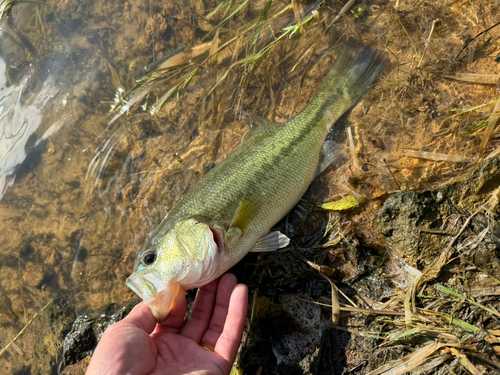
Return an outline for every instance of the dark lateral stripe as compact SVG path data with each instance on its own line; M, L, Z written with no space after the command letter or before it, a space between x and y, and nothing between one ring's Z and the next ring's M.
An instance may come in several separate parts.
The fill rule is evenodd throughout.
M205 187L198 191L196 195L204 191L205 201L211 201L218 197L219 211L224 211L238 203L241 197L233 196L221 202L220 195L222 191L234 191L234 187L238 185L238 190L246 191L251 194L256 191L255 184L264 183L269 177L269 173L284 165L283 160L287 159L291 152L301 147L301 143L319 126L327 126L321 120L332 111L335 105L343 106L344 97L337 89L335 93L315 99L287 124L267 139L262 139L256 144L248 139L249 143L242 145L243 149L237 151L236 156L224 162L230 161L217 174L223 173L225 177L223 181L204 178L201 182ZM274 149L276 143L270 140L284 139L287 134L289 142L277 154ZM192 202L183 201L181 212L189 206L194 208L198 203L196 199ZM338 110L340 115L346 111L348 107ZM261 199L258 197L248 196L248 200ZM318 139L317 143L322 143L324 139ZM258 146L263 146L261 142L266 143L266 148ZM304 153L311 152L304 148ZM212 183L217 184L216 188Z
M293 131L294 127L299 131L285 147L281 150L279 154L274 154L271 159L261 164L262 168L256 171L255 178L259 179L265 175L267 175L273 166L280 165L280 161L298 147L316 126L325 126L322 124L320 125L322 118L331 111L332 107L337 103L340 105L339 94L337 93L331 95L322 103L313 107L314 102L312 102L300 113L295 117L297 123L291 123L286 125L282 131L285 131L286 128L290 127L288 131ZM350 107L348 107L341 111L340 115L341 115ZM302 118L302 116L306 115L310 112L309 116ZM318 142L323 142L323 139L318 139Z

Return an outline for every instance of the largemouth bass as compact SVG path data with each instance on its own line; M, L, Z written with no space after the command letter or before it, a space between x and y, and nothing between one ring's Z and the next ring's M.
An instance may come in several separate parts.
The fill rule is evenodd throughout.
M321 172L341 151L341 146L333 142L324 142L329 129L345 112L355 104L379 74L387 62L385 53L366 49L350 41L344 47L324 81L316 97L298 114L282 125L263 120L249 132L238 149L211 170L166 216L137 257L132 275L127 280L127 285L144 300L151 309L158 322L164 321L179 294L189 289L202 286L217 278L238 262L250 251L271 251L286 246L289 240L286 236L278 232L269 232L271 228L295 206L315 176Z

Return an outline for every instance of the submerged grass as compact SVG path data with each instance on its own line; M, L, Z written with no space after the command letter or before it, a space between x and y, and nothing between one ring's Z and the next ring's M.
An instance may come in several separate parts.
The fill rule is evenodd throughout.
M36 312L33 316L25 325L13 339L10 339L9 343L0 351L0 359L8 349L10 346L17 347L15 343L19 338L33 322L37 317L37 316L45 311L54 301L54 299L52 299L44 306L37 312Z
M215 14L220 13L225 9L223 18L216 26L201 39L202 42L214 34L218 35L211 41L176 53L176 56L159 65L156 69L137 82L135 86L122 95L120 90L117 94L111 112L116 113L108 124L109 126L122 115L142 105L143 109L150 108L150 112L153 116L164 106L167 101L172 99L188 86L192 79L198 75L211 61L220 63L232 56L234 61L222 68L223 72L220 76L197 102L196 106L212 95L215 91L228 77L231 70L238 66L252 68L268 55L274 47L288 38L292 37L316 16L311 10L305 18L294 24L282 27L277 37L272 28L284 22L279 18L292 10L292 5L286 5L280 4L273 7L273 1L269 0L261 11L259 17L246 23L235 31L221 31L223 26L230 20L235 18L247 5L248 0L241 2L231 13L225 14L235 5L235 1L227 1L222 3L215 9L207 15L207 19L213 18ZM147 99L156 96L155 91L163 91L153 104L147 104ZM212 48L219 40L223 41L220 47ZM233 38L228 36L236 34Z

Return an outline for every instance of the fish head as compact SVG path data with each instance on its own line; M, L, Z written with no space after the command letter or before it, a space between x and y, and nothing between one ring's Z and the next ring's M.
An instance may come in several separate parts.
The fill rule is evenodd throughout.
M163 322L172 309L179 294L189 289L205 285L219 276L219 255L222 245L217 232L211 229L210 225L197 219L191 218L177 221L171 230L164 234L160 232L157 236L153 237L139 254L136 260L133 273L127 280L127 286L140 296L151 309L154 316L158 322Z

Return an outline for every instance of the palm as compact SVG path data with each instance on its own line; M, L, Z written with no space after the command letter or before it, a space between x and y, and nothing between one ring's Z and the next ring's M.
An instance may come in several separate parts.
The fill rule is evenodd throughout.
M219 280L200 288L190 317L184 322L186 307L185 297L181 295L164 323L157 325L148 307L141 302L125 319L108 328L97 347L86 374L135 374L139 375L154 374L187 374L212 375L229 373L239 345L246 315L247 301L246 287L242 285L236 286L236 278L228 273ZM214 348L213 352L200 345L205 344Z
M173 373L183 374L187 373L212 374L227 374L227 367L225 362L214 353L202 348L199 344L188 338L178 335L172 334L168 334L163 337L161 341L156 343L158 353L156 367L152 374L164 374L167 369Z

